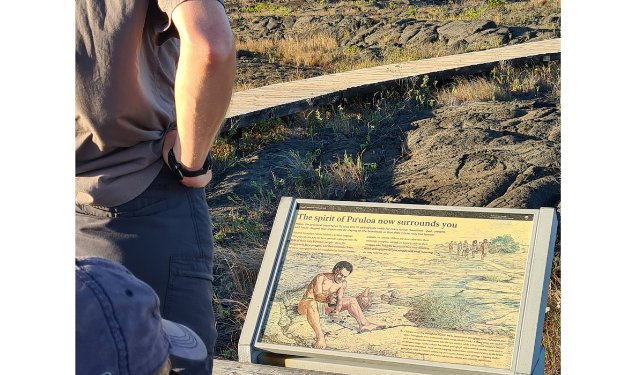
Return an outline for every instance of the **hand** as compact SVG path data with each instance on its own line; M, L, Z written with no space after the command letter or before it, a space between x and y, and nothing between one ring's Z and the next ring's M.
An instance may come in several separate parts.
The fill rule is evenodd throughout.
M177 130L173 130L166 133L164 140L162 152L162 157L165 162L169 167L168 159L168 155L169 151L173 146L174 155L176 156L176 160L180 161L180 156L181 150L180 141L178 135ZM206 174L198 176L192 177L185 177L179 182L185 186L193 188L203 188L209 183L212 178L212 170L209 170Z

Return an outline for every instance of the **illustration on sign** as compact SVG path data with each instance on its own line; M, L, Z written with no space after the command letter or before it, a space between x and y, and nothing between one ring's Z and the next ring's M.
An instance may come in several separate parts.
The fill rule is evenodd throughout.
M369 288L365 289L357 298L344 296L347 285L346 279L353 270L353 266L348 261L340 261L333 268L331 273L321 273L315 276L308 286L298 305L298 311L299 315L305 315L315 334L316 341L313 347L321 349L326 348L325 335L321 330L320 321L320 316L327 316L330 321L339 321L340 312L347 311L349 315L355 319L358 325L358 332L369 331L384 327L368 321L363 312L369 307L368 295Z
M399 214L373 208L366 211L344 207L333 209L301 207L295 215L295 222L282 261L281 270L258 341L260 348L263 343L413 359L509 369L511 365L529 247L533 225L533 215L515 215L503 216L452 211L406 212Z

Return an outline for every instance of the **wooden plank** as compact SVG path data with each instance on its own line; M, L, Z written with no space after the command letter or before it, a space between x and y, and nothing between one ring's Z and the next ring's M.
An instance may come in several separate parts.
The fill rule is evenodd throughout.
M275 366L244 363L222 360L214 360L213 365L213 375L236 375L243 374L266 375L326 375L330 373L309 370L305 370Z
M513 62L526 61L556 60L560 58L560 38L507 46L493 49L387 65L315 77L307 79L280 83L234 93L226 119L224 130L244 127L260 120L285 116L318 106L332 103L341 99L378 91L401 83L408 79L426 75L439 80L459 75L472 74L488 71L501 61L509 61Z

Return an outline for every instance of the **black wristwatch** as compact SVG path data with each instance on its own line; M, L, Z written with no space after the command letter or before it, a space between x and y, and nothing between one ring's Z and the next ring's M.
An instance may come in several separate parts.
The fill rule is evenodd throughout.
M169 168L179 181L186 177L194 177L206 174L210 170L212 169L212 156L210 152L208 153L207 158L204 163L201 169L193 171L186 170L181 164L177 161L173 151L173 146L168 153L168 160Z

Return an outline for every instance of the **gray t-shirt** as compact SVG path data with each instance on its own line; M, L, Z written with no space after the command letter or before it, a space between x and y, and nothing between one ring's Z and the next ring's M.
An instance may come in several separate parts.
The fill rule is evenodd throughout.
M76 203L110 207L126 203L144 191L155 178L162 166L161 152L164 132L175 125L174 86L175 71L179 53L179 42L176 30L171 20L171 15L176 6L186 0L76 0L76 120Z

